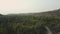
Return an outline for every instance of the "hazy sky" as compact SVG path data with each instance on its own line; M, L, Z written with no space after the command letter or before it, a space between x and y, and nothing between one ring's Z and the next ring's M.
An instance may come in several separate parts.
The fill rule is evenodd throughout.
M38 12L41 11L39 12L44 11L55 9L56 9L60 8L60 0L0 0L0 13L4 14L13 13L25 13L34 12Z

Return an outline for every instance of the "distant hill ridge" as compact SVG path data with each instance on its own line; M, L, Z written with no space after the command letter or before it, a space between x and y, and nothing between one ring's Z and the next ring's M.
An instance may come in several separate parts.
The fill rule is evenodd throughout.
M43 16L48 16L46 15L50 16L48 15L53 15L57 16L55 15L60 16L60 9L57 10L47 11L47 12L35 13L32 15L36 15L40 16L38 15Z

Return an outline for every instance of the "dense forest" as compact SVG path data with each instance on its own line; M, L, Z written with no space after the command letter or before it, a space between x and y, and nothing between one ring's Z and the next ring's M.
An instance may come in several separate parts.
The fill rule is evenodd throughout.
M12 14L4 15L0 14L0 34L47 34L48 30L44 27L48 27L52 33L53 34L58 34L56 33L60 32L60 9L56 10L46 12L36 13L22 14Z

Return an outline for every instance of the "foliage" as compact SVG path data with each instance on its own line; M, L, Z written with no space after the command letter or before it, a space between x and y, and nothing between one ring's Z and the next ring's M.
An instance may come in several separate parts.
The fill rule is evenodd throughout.
M49 14L45 15L42 15L43 13L40 15L19 15L21 14L17 15L1 15L0 18L0 34L45 34L42 32L46 32L46 28L45 30L44 26L48 26L52 31L60 31L60 16L56 15L50 15L52 14L47 15ZM45 14L46 14L46 13L45 12Z

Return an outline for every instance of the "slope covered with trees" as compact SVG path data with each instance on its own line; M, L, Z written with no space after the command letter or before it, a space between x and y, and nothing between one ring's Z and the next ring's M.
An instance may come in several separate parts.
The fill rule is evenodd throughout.
M59 10L55 10L47 12L38 13L28 14L29 15L25 14L17 14L5 15L1 15L0 13L0 34L47 34L47 31L45 27L46 26L51 30L53 34L55 34L53 33L57 34L57 32L60 32L60 8Z

